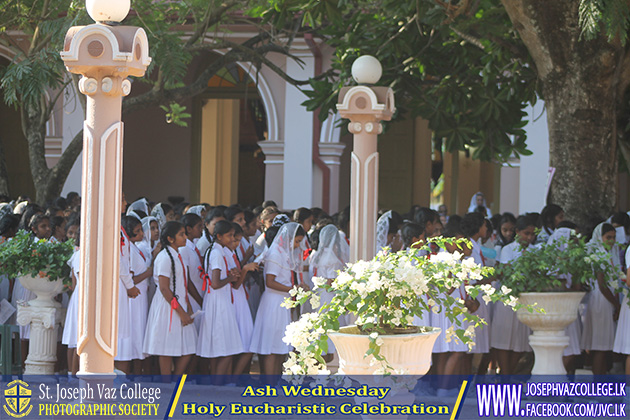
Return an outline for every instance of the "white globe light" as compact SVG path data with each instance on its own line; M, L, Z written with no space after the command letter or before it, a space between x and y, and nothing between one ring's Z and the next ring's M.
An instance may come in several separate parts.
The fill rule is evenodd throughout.
M355 81L360 84L375 84L380 80L382 73L382 67L379 61L375 57L368 55L364 55L355 60L352 66L352 76Z
M130 0L86 0L86 8L88 13L93 20L97 22L121 22L128 15L130 8Z

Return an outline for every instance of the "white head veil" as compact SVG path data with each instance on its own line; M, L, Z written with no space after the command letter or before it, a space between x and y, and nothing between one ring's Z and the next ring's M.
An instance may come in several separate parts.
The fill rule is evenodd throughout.
M151 212L151 216L155 217L158 222L159 226L160 229L164 228L163 227L166 223L166 217L163 209L162 208L162 203L158 203L153 209Z
M134 216L140 220L142 219L139 216L136 212L136 210L138 210L144 212L144 214L148 216L150 214L149 209L149 204L146 198L142 198L138 200L129 205L126 214Z
M311 261L311 265L319 271L318 275L326 276L328 278L338 270L342 270L348 261L348 256L346 255L342 246L342 242L346 242L341 237L337 228L335 225L327 225L320 231L318 248Z
M191 214L196 214L201 217L202 216L201 214L205 209L206 208L202 205L197 205L190 207L186 213L187 214L193 213Z
M22 201L17 204L14 209L14 214L22 215L28 203L27 201Z
M302 241L297 248L293 247L295 240L297 229L302 226L294 222L283 224L277 233L271 246L265 257L265 261L270 261L288 270L294 271L299 273L302 272L303 260L303 254L304 250Z
M376 253L380 252L383 248L387 246L387 238L390 226L390 221L392 217L392 210L385 212L377 221L376 244Z
M146 244L147 249L154 249L151 245L151 227L150 225L152 221L158 222L158 232L160 232L160 228L158 220L152 216L147 216L142 219L142 227L144 235L142 243ZM158 235L158 243L159 241L159 233Z
M602 229L605 222L603 222L596 226L593 232L591 239L588 244L591 249L595 251L606 252L611 254L612 262L615 267L621 267L620 260L620 254L619 249L617 244L615 243L610 251L605 248L602 238Z

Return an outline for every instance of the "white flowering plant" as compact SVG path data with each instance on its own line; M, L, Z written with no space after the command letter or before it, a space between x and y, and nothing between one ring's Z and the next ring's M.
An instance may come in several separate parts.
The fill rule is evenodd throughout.
M372 355L380 365L379 373L395 373L380 354L380 348L383 342L380 335L428 331L432 328L414 326L414 317L424 318L431 312L443 311L454 325L444 334L473 346L474 329L485 322L468 309L467 299L481 298L487 302L501 301L517 309L519 305L509 289L497 290L489 284L483 284L481 280L493 276L493 269L481 267L458 251L431 253L430 243L421 248L429 255L421 255L416 248L393 253L383 251L370 261L360 261L346 266L331 283L328 279L313 277L314 289L309 292L296 287L291 291L292 299L286 299L282 306L289 308L302 304L309 300L316 312L303 314L298 321L292 323L288 326L283 340L294 348L284 366L284 373L290 375L307 375L330 374L322 355L328 352L328 332L340 330L339 316L351 314L356 317L357 332L369 336L370 344L365 356ZM432 246L442 249L454 244L464 250L466 239L436 238L431 240ZM332 301L319 307L319 289L333 293ZM461 293L453 293L456 289L465 290L466 299L461 298Z
M595 276L594 272L602 272L607 279L618 279L626 276L611 264L611 258L608 253L591 248L582 237L574 235L569 238L561 238L554 242L541 244L527 247L518 259L497 268L497 273L500 277L502 284L510 288L514 296L518 296L524 292L555 292L588 290ZM571 279L571 288L566 288L567 279ZM619 286L614 284L615 289Z

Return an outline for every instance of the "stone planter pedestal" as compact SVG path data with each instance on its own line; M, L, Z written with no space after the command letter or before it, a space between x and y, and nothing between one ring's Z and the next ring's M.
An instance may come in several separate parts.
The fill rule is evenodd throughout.
M57 337L58 331L57 326L61 324L66 317L60 303L53 299L63 290L63 283L61 279L52 282L45 278L39 277L23 276L18 279L25 288L36 294L37 298L30 301L18 307L17 321L21 326L31 325L28 356L25 363L25 375L43 375L54 374L54 370L57 359Z
M585 294L584 292L546 292L542 293L522 293L519 298L520 303L527 305L535 305L543 309L545 313L535 311L531 313L525 309L518 310L518 319L532 329L533 333L529 338L530 344L534 351L535 357L535 363L532 371L532 375L565 375L566 371L563 364L562 357L564 349L569 343L569 338L565 333L565 328L577 319L578 306Z
M417 380L428 372L431 366L431 355L434 344L441 331L441 328L434 328L430 331L417 333L378 336L383 340L380 353L395 370L404 370L406 375L416 376L412 387ZM390 386L384 383L387 378L374 373L379 367L378 363L371 364L374 360L373 356L363 357L368 350L370 341L368 336L350 333L357 330L356 326L343 327L338 331L328 333L334 344L339 357L339 374L347 375L358 381L371 387L378 386ZM391 392L383 399L355 397L355 401L359 404L365 402L371 405L381 403L392 405L411 405L416 397L410 392L402 392ZM401 415L362 415L363 419L405 419L409 416Z

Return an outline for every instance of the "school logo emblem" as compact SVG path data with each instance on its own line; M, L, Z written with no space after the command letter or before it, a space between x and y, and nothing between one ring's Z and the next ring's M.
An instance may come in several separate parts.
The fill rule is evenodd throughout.
M29 385L25 382L20 380L16 380L8 384L8 388L4 391L5 401L4 410L10 417L21 418L29 414L33 408L31 404L31 396L32 392L29 388Z

